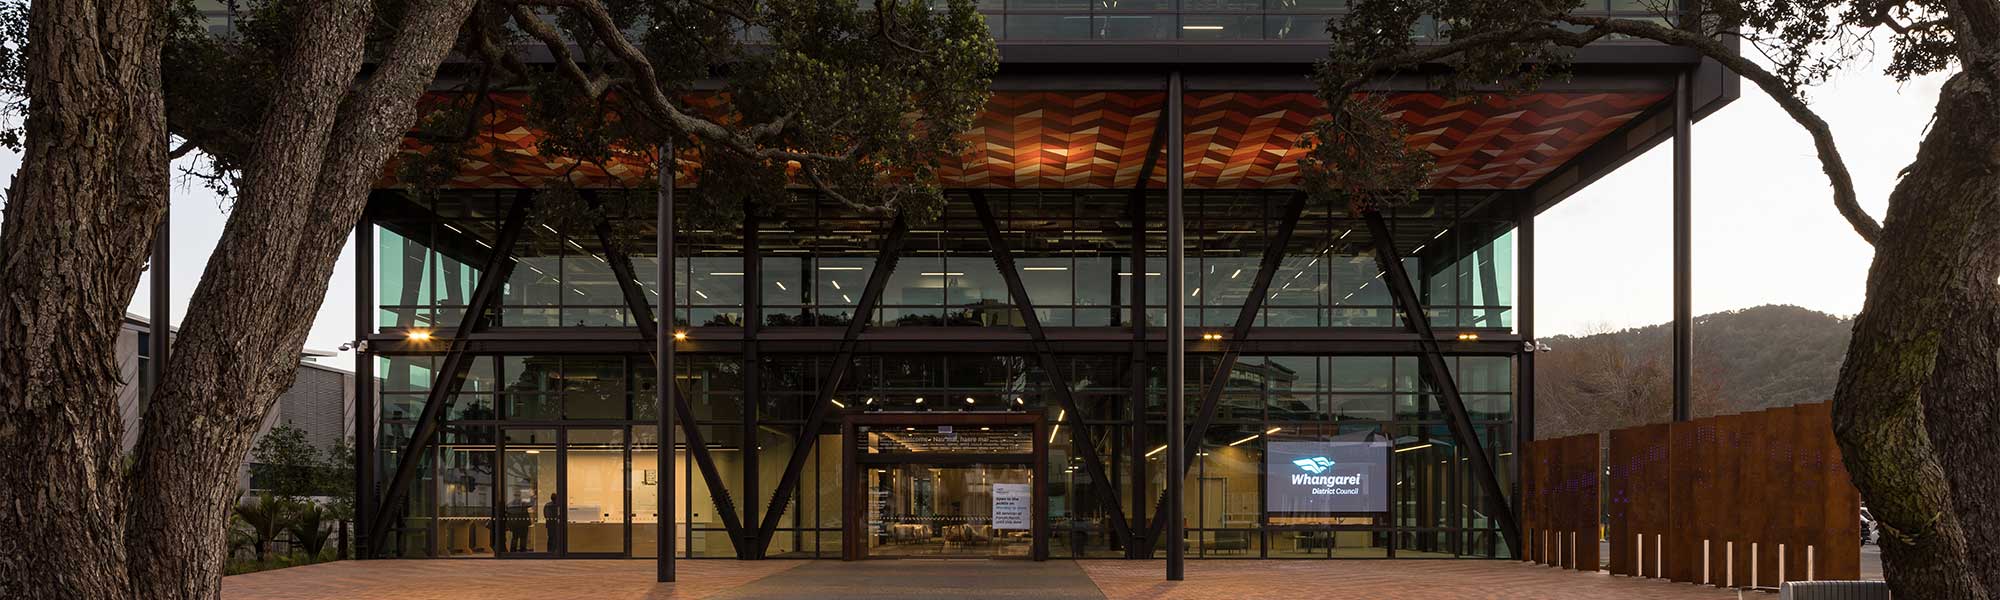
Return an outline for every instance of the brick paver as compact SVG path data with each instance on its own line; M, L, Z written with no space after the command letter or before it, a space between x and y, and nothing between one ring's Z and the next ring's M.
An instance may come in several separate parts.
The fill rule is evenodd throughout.
M1440 559L1436 560L1282 560L1235 561L1225 560L1186 561L1185 581L1164 582L1164 563L1103 560L1079 561L1086 573L1095 581L1106 597L1115 600L1146 598L1201 599L1238 599L1367 598L1373 600L1426 599L1618 600L1623 599L1700 600L1736 599L1735 591L1658 581L1562 570L1510 561Z
M453 600L472 598L507 600L701 598L938 597L942 598L1103 597L1114 599L1298 599L1334 597L1381 599L1591 599L1723 600L1737 597L1731 590L1561 570L1507 561L1465 560L1188 560L1186 582L1164 582L1164 562L1099 560L1044 565L1006 560L954 563L944 561L879 560L854 563L790 560L684 560L679 563L680 583L654 584L651 560L519 560L441 559L348 561L228 577L224 581L225 600L372 600L376 599Z
M746 561L724 560L685 560L677 562L677 583L660 585L654 581L656 563L652 560L566 560L436 559L408 560L342 561L226 577L224 581L224 600L463 600L473 598L499 600L555 600L575 598L626 600L661 598L705 598L802 565L805 561L785 560Z

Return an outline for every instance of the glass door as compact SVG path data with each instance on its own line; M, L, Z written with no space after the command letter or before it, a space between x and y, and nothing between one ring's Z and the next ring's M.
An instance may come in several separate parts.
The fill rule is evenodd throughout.
M551 428L508 428L504 430L501 451L502 484L497 501L500 516L495 548L498 555L506 557L551 555L559 552L560 528L559 459L558 430Z
M944 464L901 463L871 466L864 472L864 499L871 532L867 554L872 557L974 558L1029 557L1032 546L1032 524L1037 517L1032 492L1033 470L1028 465Z
M500 450L502 481L496 502L499 514L496 551L502 557L549 556L588 557L621 557L628 554L628 508L626 432L624 428L505 428Z

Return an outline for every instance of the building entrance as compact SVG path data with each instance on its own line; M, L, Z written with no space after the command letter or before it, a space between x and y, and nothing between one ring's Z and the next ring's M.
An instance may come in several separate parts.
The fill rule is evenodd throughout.
M844 428L845 478L843 500L846 528L843 558L1005 558L1043 560L1046 556L1046 488L1043 471L1047 437L1040 414L1000 414L868 413L849 416Z
M906 463L867 467L864 484L871 535L870 557L974 558L1029 558L1033 539L1030 512L1033 473L1030 465L957 465Z

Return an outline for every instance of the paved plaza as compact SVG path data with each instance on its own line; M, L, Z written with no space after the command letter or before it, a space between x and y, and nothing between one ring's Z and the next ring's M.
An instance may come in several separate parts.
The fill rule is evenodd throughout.
M1164 582L1162 561L1054 560L1042 563L1001 560L750 561L683 560L678 584L654 584L651 560L436 560L344 561L228 577L224 584L226 600L357 600L390 599L435 600L475 598L509 600L688 598L1005 598L1096 599L1182 598L1187 599L1299 598L1440 599L1734 599L1735 591L1666 582L1566 571L1507 561L1461 560L1287 561L1265 560L1188 561L1186 582Z

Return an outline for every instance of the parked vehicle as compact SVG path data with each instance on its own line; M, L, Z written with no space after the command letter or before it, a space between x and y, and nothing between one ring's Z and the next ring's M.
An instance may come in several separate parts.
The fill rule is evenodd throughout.
M1874 541L1875 537L1876 522L1869 511L1865 506L1860 509L1860 526L1861 544L1865 546Z

